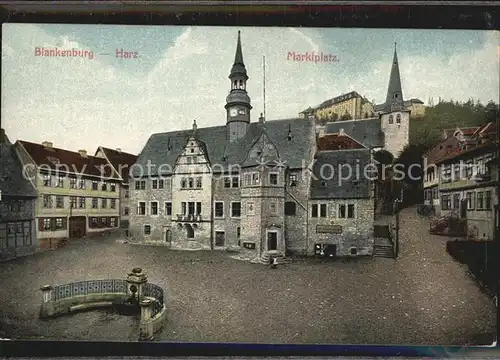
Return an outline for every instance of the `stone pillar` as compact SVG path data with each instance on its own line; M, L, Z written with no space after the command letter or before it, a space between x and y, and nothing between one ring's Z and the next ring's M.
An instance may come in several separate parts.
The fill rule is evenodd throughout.
M134 293L139 303L142 300L144 292L144 286L147 282L147 276L141 268L134 268L128 275L126 280L128 284L127 289L127 294L131 297Z
M153 301L149 299L145 299L140 302L141 310L140 331L139 340L152 340L154 335L153 323L151 319Z
M45 285L41 287L42 295L42 304L41 304L39 316L42 317L48 317L54 314L54 308L52 300L52 293L53 287L49 285Z

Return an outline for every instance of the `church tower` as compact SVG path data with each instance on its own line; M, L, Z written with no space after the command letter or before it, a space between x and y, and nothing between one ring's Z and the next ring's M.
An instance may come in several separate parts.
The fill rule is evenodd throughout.
M231 70L229 77L231 84L230 92L226 99L226 103L225 107L227 114L227 122L226 126L227 134L227 139L232 142L245 136L250 120L250 112L252 108L250 98L247 93L246 88L246 83L248 78L245 66L243 60L240 33L238 30L237 46L234 63Z
M386 100L383 111L380 115L381 129L384 134L384 149L392 153L396 159L401 152L409 143L409 121L410 111L405 108L404 104L397 53L395 44L394 54L387 93Z
M385 104L387 108L385 110L388 112L394 110L401 110L404 108L403 97L399 67L396 46L396 42L395 44L392 67L391 69L389 82Z

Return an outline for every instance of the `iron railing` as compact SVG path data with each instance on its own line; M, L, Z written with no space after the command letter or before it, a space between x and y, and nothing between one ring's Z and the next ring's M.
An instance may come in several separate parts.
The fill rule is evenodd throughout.
M160 313L163 308L164 300L164 293L163 289L159 286L155 284L150 283L146 283L144 289L144 291L143 295L147 297L151 297L155 299L155 302L153 303L152 316L153 317Z
M107 279L105 280L94 280L75 282L73 283L55 286L50 299L55 301L76 296L101 293L120 293L127 294L127 283L125 280L117 279Z

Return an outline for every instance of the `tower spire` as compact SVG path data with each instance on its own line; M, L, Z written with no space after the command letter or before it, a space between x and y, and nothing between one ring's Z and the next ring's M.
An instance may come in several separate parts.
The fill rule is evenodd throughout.
M400 75L398 59L397 54L397 44L395 41L394 46L394 52L393 59L388 87L386 99L386 106L390 108L393 105L403 105L403 96Z
M237 44L235 56L234 63L231 70L230 78L235 75L242 75L247 78L247 74L243 59L241 41L241 33L239 30L238 32Z

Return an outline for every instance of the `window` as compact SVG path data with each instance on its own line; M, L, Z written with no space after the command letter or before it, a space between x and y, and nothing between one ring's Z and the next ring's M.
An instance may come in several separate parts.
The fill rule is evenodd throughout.
M97 228L98 226L98 218L96 217L90 217L89 220L89 227L92 228Z
M135 182L135 190L145 190L146 186L146 181L144 180L138 180L136 181Z
M394 115L390 115L389 118L389 124L393 124L394 121L393 116Z
M189 188L193 188L194 186L194 182L193 178L188 178L188 186Z
M144 225L143 231L144 233L144 235L151 235L151 225Z
M485 202L484 200L485 204L484 209L487 210L491 210L491 205L492 195L491 191L485 191Z
M150 204L150 215L156 216L157 214L158 216L158 202L156 201L152 201Z
M233 176L232 179L232 187L234 188L238 188L239 186L240 180L238 176Z
M85 187L85 179L78 179L78 185L79 189L85 189L86 185Z
M55 226L56 230L63 229L63 219L61 218L56 218L55 221Z
M465 176L468 180L469 179L472 177L473 173L473 164L471 160L470 160L466 162L465 167Z
M138 203L137 211L137 215L146 215L146 202L142 202L142 201Z
M125 216L129 215L129 207L124 207L123 210L123 215Z
M107 183L103 181L101 184L101 190L103 191L107 191Z
M184 178L182 178L181 181L181 188L186 188L187 180Z
M255 206L253 202L247 202L247 212L246 214L251 216L254 215L255 215Z
M275 202L271 202L270 204L269 202L269 210L271 214L276 214L277 212L277 204Z
M290 216L295 216L296 214L296 203L292 201L288 201L290 202L285 202L284 209L285 215Z
M347 214L347 218L354 218L355 216L355 211L354 211L355 209L354 204L348 204L347 211L348 209Z
M111 217L110 220L109 225L110 223L110 227L116 227L116 219L113 217Z
M98 207L98 198L92 198L92 207L93 209L97 209Z
M116 192L116 184L112 183L111 185L110 183L110 191L112 192Z
M64 208L64 197L62 196L56 196L56 208Z
M340 204L339 206L338 217L341 218L346 218L347 216L347 208L345 204Z
M453 164L454 176L454 181L456 181L460 180L461 176L460 177L461 173L460 175L461 170L460 168L460 164L455 164L454 166Z
M77 208L77 202L78 198L76 196L72 196L71 198L70 196L70 208Z
M171 216L172 214L172 203L170 202L165 202L165 215L167 216Z
M312 204L311 211L311 217L316 218L318 217L318 205L316 204Z
M231 186L231 178L229 177L224 177L224 188L230 188Z
M70 178L70 188L72 189L76 189L77 187L77 179L75 178Z
M186 202L182 202L181 205L181 211L182 215L185 215L187 211L186 204Z
M57 177L56 178L56 182L55 187L60 187L60 188L64 187L64 178L63 176L59 176Z
M259 173L248 173L250 174L245 174L245 184L248 185L258 185L259 183L260 178Z
M196 202L196 213L197 215L201 215L202 211L201 204L201 202Z
M107 199L101 199L101 207L102 209L106 209L107 207Z
M473 210L474 208L474 197L475 193L473 192L467 192L466 195L467 209L469 210Z
M152 180L152 189L157 189L158 187L158 180Z
M237 227L237 232L236 230L237 236L236 234L238 240L239 238L240 240L241 234L241 228L239 227Z
M221 231L216 231L215 234L215 246L219 247L223 247L225 242L225 232Z
M196 186L197 188L201 188L202 186L202 177L197 177L196 182Z
M238 176L227 176L225 177L224 178L224 188L238 188L239 186L240 180ZM248 180L248 183L250 183L250 180ZM249 175L248 173L247 175Z
M52 186L52 179L51 175L49 175L45 174L43 177L43 186L50 187Z
M321 183L321 187L326 187L327 186L327 182L324 180L322 180Z
M296 186L297 184L297 175L295 174L290 174L289 177L289 184L292 188L292 186Z
M43 221L43 230L51 230L51 219L49 218L44 218Z
M454 194L453 197L453 209L459 209L460 207L460 194Z
M241 203L239 202L232 202L231 205L231 217L240 217L241 215Z
M98 182L96 181L92 181L92 190L97 191L98 189Z
M85 208L86 206L86 198L84 197L79 197L79 208Z
M224 203L222 202L215 202L215 206L214 215L215 217L220 218L224 217Z
M441 200L441 208L444 210L451 210L451 196L449 195L442 195Z
M110 208L112 209L116 209L116 199L110 199Z
M125 189L124 192L124 196L125 198L129 198L129 189Z
M164 187L164 180L158 180L158 187L159 189L163 189Z
M193 202L188 202L188 215L195 215L195 203Z
M442 182L445 183L450 182L451 180L452 173L451 172L451 167L452 166L448 165L442 168Z
M187 164L192 164L192 158L193 157L189 156L187 158Z
M269 184L272 185L278 185L278 174L276 173L270 173L269 176Z
M402 115L398 114L396 116L396 123L399 124L401 123L401 116Z

